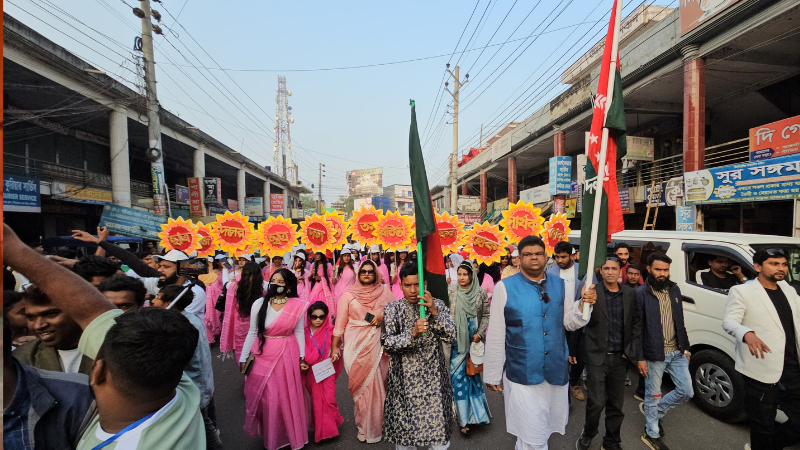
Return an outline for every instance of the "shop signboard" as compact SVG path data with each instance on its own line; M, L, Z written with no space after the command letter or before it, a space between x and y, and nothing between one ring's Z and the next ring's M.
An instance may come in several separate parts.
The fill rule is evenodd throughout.
M270 194L270 212L278 212L282 213L284 210L284 194Z
M162 232L161 225L167 222L167 217L147 212L112 204L105 204L103 210L99 225L101 227L107 227L109 231L119 234L153 240L159 240L158 233Z
M686 204L691 205L698 204L729 203L788 199L800 197L800 154L787 156L685 173L684 178Z
M3 196L3 211L10 212L22 212L41 213L40 187L39 180L31 177L8 174L4 173Z
M190 212L191 217L201 217L206 216L206 211L203 197L204 191L204 187L203 178L197 177L193 177L186 180L188 181Z
M665 191L667 183L658 183L654 185L645 185L645 204L655 206L666 206L666 196L661 194Z
M181 217L185 219L189 219L191 217L190 212L190 205L186 203L176 203L178 202L170 204L170 216L174 219Z
M626 141L627 151L624 159L640 161L654 161L654 139L650 137L626 136Z
M480 196L473 196L459 195L457 201L457 210L458 214L467 213L480 213Z
M187 186L175 185L176 198L176 202L181 203L188 204L190 196L189 195L189 189Z
M221 184L221 178L203 178L204 188L204 197L203 195L204 204L209 205L223 205L222 201Z
M226 203L227 209L232 212L239 211L239 209L238 200L228 199L227 198Z
M750 161L781 157L800 152L800 115L787 119L750 129L749 137L750 155Z
M549 159L549 194L554 196L557 195L568 195L571 191L571 172L572 158L568 156L556 156Z
M667 206L675 206L677 203L677 199L684 196L683 191L683 177L674 177L666 183L663 191L664 195L665 202Z
M632 213L632 204L630 194L630 188L623 188L618 191L620 200L621 209L623 214L628 214Z
M260 217L264 216L263 197L245 197L244 202L244 207L245 215L252 217Z
M470 214L470 213L464 214L458 214L458 220L465 224L465 228L471 228L474 223L478 223L481 219L481 214L477 213Z
M571 219L575 217L576 215L577 203L577 199L567 199L565 203L565 210L567 217Z
M675 206L676 220L676 231L695 231L695 206Z
M524 190L519 193L519 198L526 203L530 202L536 204L546 203L546 202L550 201L550 193L549 184ZM504 209L497 207L499 206L495 205L495 209Z
M707 22L727 8L741 0L683 0L680 4L680 30L682 36L699 26Z
M55 198L62 200L91 204L103 204L112 202L112 192L104 190L90 188L58 182L53 182L51 185L51 195Z

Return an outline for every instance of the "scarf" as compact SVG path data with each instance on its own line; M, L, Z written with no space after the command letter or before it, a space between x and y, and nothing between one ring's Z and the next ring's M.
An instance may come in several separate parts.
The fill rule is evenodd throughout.
M395 299L391 292L391 289L386 285L377 269L377 265L372 260L366 260L361 264L356 272L354 284L348 288L346 292L351 293L356 300L369 310L374 310L378 308L382 308ZM376 282L371 285L365 285L361 283L359 274L360 268L370 264L375 271Z
M469 333L469 328L468 317L472 318L476 317L477 313L476 297L478 296L481 289L474 272L471 263L465 262L458 267L459 270L463 268L468 271L471 279L469 286L465 289L459 283L456 288L456 307L455 322L456 328L458 352L462 354L469 348L471 337Z

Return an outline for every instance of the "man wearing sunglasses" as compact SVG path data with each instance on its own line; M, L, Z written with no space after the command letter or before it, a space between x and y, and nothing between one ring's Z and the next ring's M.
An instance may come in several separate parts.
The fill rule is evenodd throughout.
M800 442L800 344L798 333L800 326L800 297L795 290L785 279L788 272L788 257L782 249L765 249L757 252L753 257L754 268L758 275L757 280L731 287L722 325L726 332L735 337L736 347L735 368L745 379L745 408L750 420L750 444L744 446L753 450L772 449L782 449ZM785 412L789 419L786 423L776 425L775 418L778 406Z

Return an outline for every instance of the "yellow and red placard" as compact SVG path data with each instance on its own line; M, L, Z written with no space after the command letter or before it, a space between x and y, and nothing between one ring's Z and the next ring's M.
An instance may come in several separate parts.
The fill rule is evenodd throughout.
M418 241L417 238L416 228L416 224L415 220L413 224L412 224L410 240L409 245L409 252L413 252L417 250Z
M466 233L464 230L465 224L459 221L457 216L450 216L447 211L442 214L435 214L436 228L439 234L440 243L444 254L450 254L458 251L458 247L463 244Z
M383 216L383 212L378 210L373 206L367 207L363 205L359 211L353 211L353 216L349 221L352 231L352 235L354 240L358 241L360 246L371 246L377 243L377 236L375 233L378 223Z
M212 235L212 228L210 224L204 224L201 222L197 222L198 232L200 239L200 247L197 251L197 256L200 257L214 256L215 252L219 247Z
M530 235L539 236L543 228L544 217L541 217L541 208L534 208L532 203L526 203L521 200L515 204L510 204L508 210L502 211L503 219L498 224L504 228L507 238L510 243L519 243L522 238Z
M300 223L300 236L301 242L305 244L308 251L313 253L318 252L324 253L329 250L332 251L335 240L335 232L331 223L326 220L325 216L321 216L315 214Z
M396 211L387 213L379 221L376 226L375 234L377 237L377 243L382 245L384 251L395 251L399 248L408 247L411 240L413 221L409 216L405 216Z
M263 256L265 253L270 259L275 256L282 256L286 253L292 251L292 248L298 245L299 234L297 231L298 226L291 223L291 219L279 215L279 217L269 216L266 221L259 223L256 233L256 238L258 243L258 247Z
M251 244L255 235L254 228L254 224L249 221L249 216L242 216L239 211L232 213L228 210L222 215L216 215L217 220L211 224L212 228L212 235L216 243L218 243L222 251L235 256L236 253L244 251L247 246Z
M555 246L559 242L568 240L568 236L571 230L569 227L570 221L567 217L566 213L555 213L550 216L549 220L545 223L542 231L540 235L544 242L547 256L552 256Z
M469 258L488 265L494 262L500 262L501 257L505 252L505 247L507 244L506 236L504 232L500 230L498 225L492 225L488 222L474 224L472 228L466 231L466 235L464 250L469 254Z
M347 243L347 239L350 234L350 224L344 220L344 216L340 213L327 211L324 216L327 221L332 225L334 232L334 236L335 240L331 250L341 250L343 246Z
M202 246L200 242L201 238L198 232L198 227L189 220L185 221L181 216L176 219L169 218L167 223L161 225L162 230L158 235L161 240L160 245L166 248L168 251L174 249L179 250L187 254L199 249Z

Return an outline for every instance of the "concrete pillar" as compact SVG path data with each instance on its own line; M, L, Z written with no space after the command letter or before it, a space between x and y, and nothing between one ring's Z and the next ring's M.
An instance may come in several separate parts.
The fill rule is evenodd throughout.
M699 47L695 45L690 45L681 49L684 57L684 74L683 87L684 91L683 114L683 139L684 173L704 169L704 158L705 140L704 136L705 122L705 60L699 56Z
M487 197L488 193L487 192L488 187L487 186L487 175L485 171L482 171L479 176L480 182L480 193L481 221L483 221L485 217L486 213L487 203L488 198Z
M193 171L194 177L205 177L205 144L200 143L194 151L193 158Z
M517 203L517 181L516 158L511 156L508 160L508 199L509 203Z
M263 184L263 194L264 210L265 216L269 215L271 211L270 206L270 182L266 179Z
M466 182L462 183L462 195L466 196L467 194L468 196L468 186Z
M109 137L112 183L112 195L113 203L120 206L131 207L131 187L129 157L128 130L127 125L127 108L124 106L115 105L111 111L109 119Z
M565 156L565 135L559 124L553 127L555 131L554 138L554 156ZM554 209L556 213L565 213L565 207L566 195L558 195L554 197Z
M239 210L243 212L244 210L244 200L246 195L245 172L244 166L238 170L237 177L237 198Z

